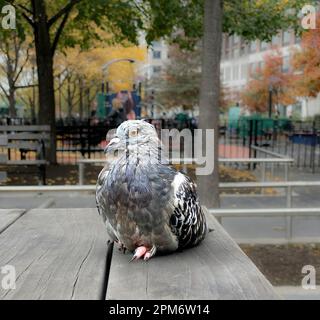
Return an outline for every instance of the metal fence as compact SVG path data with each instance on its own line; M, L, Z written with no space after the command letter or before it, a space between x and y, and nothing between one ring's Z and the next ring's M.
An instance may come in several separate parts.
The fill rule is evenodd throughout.
M231 126L229 122L221 122L219 130L219 157L224 158L254 158L259 157L259 151L255 147L274 153L294 158L294 165L301 168L302 167L310 169L314 172L320 168L320 123L315 121L297 121L270 119L240 119L237 123ZM67 163L76 164L78 159L85 158L102 158L106 134L113 126L108 121L98 122L89 119L81 121L74 119L68 119L64 120L58 120L56 125L57 133L57 158L59 163ZM196 126L195 119L184 120L164 119L149 119L155 126L159 132L163 127L169 129L176 128L180 130L187 128L193 130ZM33 124L30 119L0 119L2 124L21 125ZM265 121L269 121L267 126Z
M320 187L320 181L285 181L283 182L254 182L232 183L220 183L218 188L222 189L261 188L286 188L286 208L265 208L259 209L255 208L245 209L223 208L211 208L207 210L214 215L221 224L223 218L240 217L286 217L286 240L290 243L293 239L293 217L320 217L320 208L316 207L292 208L292 194L294 188ZM94 193L96 186L94 185L77 185L64 186L0 186L0 193L4 195L8 194L27 193L35 193L62 194L74 192L85 192ZM317 242L320 241L318 237Z
M288 158L282 157L284 158L272 158L274 159L266 158L218 158L219 164L229 165L237 163L238 164L257 164L261 165L261 181L264 182L266 181L266 167L268 163L272 165L276 164L284 166L284 181L288 181L289 173L289 165L294 161L292 158ZM78 171L79 185L84 185L85 166L94 164L96 165L109 166L111 161L105 158L102 159L98 158L94 159L80 159L77 161L78 167ZM196 164L197 160L193 158L172 158L169 160L171 164L181 164L184 172L187 172L187 166L191 164Z
M266 151L280 155L294 158L294 165L300 168L307 168L313 171L320 167L320 121L298 121L270 119L249 119L245 120L241 119L231 127L228 123L220 126L220 137L219 141L220 145L219 155L225 157L243 157L246 155L251 158L256 158L259 151L253 147L258 147Z
M114 129L114 127L111 123L106 121L105 122L93 123L90 119L86 122L64 123L58 122L56 127L57 133L57 158L59 163L69 163L76 164L79 159L104 158L103 150L106 143L106 135L109 130ZM176 128L180 130L187 128L193 129L191 121L186 121L184 122L175 120L161 119L145 119L154 125L159 134L161 129L165 128L169 129Z
M216 217L221 224L222 218L231 217L286 217L286 237L288 241L292 241L292 217L299 217L320 216L320 208L292 208L292 197L294 188L320 187L320 181L285 181L283 182L257 182L223 183L218 184L220 189L261 188L284 188L286 191L286 208L241 209L209 209L207 210Z

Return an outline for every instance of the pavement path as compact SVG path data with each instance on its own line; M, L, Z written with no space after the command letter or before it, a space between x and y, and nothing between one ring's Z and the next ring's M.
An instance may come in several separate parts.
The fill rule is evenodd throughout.
M310 289L306 290L301 287L291 286L281 286L279 287L274 287L275 291L282 297L286 300L320 300L320 289L319 287L313 290L314 289Z
M284 240L286 232L286 223L285 218L270 218L256 217L254 218L223 218L222 224L232 237L241 242L268 242L270 239L275 242ZM94 195L86 194L77 194L73 193L67 196L63 195L55 196L43 194L41 195L25 195L17 197L16 195L4 196L0 194L0 208L22 208L29 209L38 207L45 203L50 199L55 200L49 205L56 208L96 208ZM221 197L221 208L284 208L286 204L286 200L282 190L279 189L278 195L274 196L268 195L226 195ZM299 238L317 238L320 242L320 217L310 217L300 218L293 218L293 236ZM310 187L306 188L297 188L294 190L293 207L320 207L320 187ZM313 174L304 170L300 170L295 168L291 168L290 173L290 180L295 180L320 181L320 173ZM275 169L275 176L281 176L283 172L281 167Z

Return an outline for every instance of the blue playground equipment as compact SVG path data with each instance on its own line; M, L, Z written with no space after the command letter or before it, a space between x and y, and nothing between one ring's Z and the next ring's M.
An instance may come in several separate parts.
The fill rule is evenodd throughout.
M115 97L116 99L117 93L112 93L108 92L106 93L102 92L97 94L97 107L96 116L101 120L105 119L112 109L112 102ZM141 118L141 97L140 93L136 90L134 90L130 92L134 103L134 107L133 109L135 113L137 119ZM121 91L122 94L128 94L128 91Z

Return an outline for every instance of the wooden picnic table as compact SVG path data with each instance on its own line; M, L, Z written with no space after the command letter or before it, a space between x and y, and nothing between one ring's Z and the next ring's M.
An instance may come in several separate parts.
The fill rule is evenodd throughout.
M0 268L8 264L16 268L16 289L3 289L0 285L0 299L278 299L271 285L250 260L212 216L208 216L209 226L214 229L200 246L164 256L154 257L149 262L139 261L129 263L132 254L122 254L111 244L107 244L107 233L96 209L33 209L28 211L17 209L1 209L0 214Z

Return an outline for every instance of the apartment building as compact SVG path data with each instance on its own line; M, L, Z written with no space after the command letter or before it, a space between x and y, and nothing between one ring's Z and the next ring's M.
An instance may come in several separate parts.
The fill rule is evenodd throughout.
M243 90L250 78L250 74L263 65L263 56L272 50L278 49L283 57L283 72L289 71L290 65L290 57L292 54L292 48L300 48L300 38L295 35L293 31L281 31L279 34L273 37L271 42L257 41L248 42L236 35L230 36L224 35L223 39L222 48L221 75L223 83L229 90L231 94L231 98L236 102L239 98L239 92ZM299 115L304 118L320 113L320 97L316 99L310 98L301 99L297 104L278 111L280 111L288 116L293 115Z
M145 76L149 79L160 74L163 70L166 62L167 62L168 58L168 46L164 40L160 40L158 41L153 41L151 46L147 49L147 62L145 68Z

